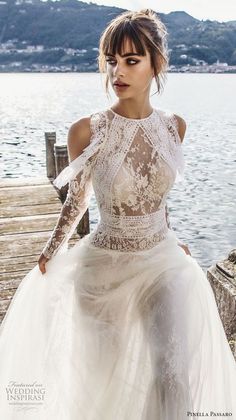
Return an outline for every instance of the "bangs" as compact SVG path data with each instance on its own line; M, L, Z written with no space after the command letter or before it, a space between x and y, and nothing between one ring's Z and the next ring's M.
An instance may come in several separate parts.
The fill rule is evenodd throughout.
M129 41L131 45L129 52L136 53L142 56L146 55L145 49L146 47L145 42L141 39L140 34L140 30L138 34L134 26L134 22L128 21L124 21L119 24L107 35L103 53L106 55L112 54L113 56L117 53L121 56L124 51L123 46L124 48L125 39Z
M157 85L157 92L160 93L163 87L162 80L165 81L169 60L169 54L166 40L167 32L166 28L154 11L150 9L145 9L138 12L127 11L111 20L107 27L103 31L99 41L99 53L97 58L99 70L101 77L105 72L106 78L105 84L107 94L111 76L108 57L110 56L115 57L117 54L123 57L126 52L131 55L136 54L140 56L145 56L150 55L150 62ZM128 51L124 49L128 48Z

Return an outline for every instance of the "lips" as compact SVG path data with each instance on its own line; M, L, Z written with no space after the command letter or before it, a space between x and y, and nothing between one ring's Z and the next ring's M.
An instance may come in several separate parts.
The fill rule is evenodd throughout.
M117 86L128 86L130 85L120 82L115 82L114 85Z

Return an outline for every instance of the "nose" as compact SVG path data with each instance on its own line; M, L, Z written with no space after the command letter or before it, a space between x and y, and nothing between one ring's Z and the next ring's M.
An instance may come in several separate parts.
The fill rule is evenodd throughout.
M125 76L124 75L124 70L122 64L123 63L120 63L116 62L118 63L114 66L113 70L114 76L119 77Z

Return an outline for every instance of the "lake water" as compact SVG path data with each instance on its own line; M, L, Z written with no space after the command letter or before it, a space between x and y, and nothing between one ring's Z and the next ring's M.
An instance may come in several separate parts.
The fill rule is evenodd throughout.
M205 270L218 260L226 257L231 250L236 247L236 110L235 102L236 74L169 74L164 92L161 96L155 95L151 97L151 102L154 107L171 110L185 119L187 123L187 129L183 145L186 164L185 178L182 184L175 184L169 195L168 203L171 225L181 240L188 245L191 252ZM66 144L68 127L79 118L110 107L117 98L111 89L111 100L107 99L101 75L97 73L29 74L0 74L0 119L1 151L3 164L1 177L5 178L46 176L44 131L56 131L58 143ZM91 231L99 218L94 196L91 202ZM156 91L154 83L152 93Z

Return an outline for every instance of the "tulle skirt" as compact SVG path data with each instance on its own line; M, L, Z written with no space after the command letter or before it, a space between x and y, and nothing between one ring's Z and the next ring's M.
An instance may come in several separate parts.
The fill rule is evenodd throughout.
M204 272L194 258L186 254L177 243L178 239L174 231L169 230L167 237L151 249L135 252L124 252L96 247L90 243L91 232L70 249L65 244L46 265L47 272L42 275L37 265L23 278L12 300L0 329L0 420L182 420L195 418L200 415L236 420L236 364L227 340L217 308L213 292Z

